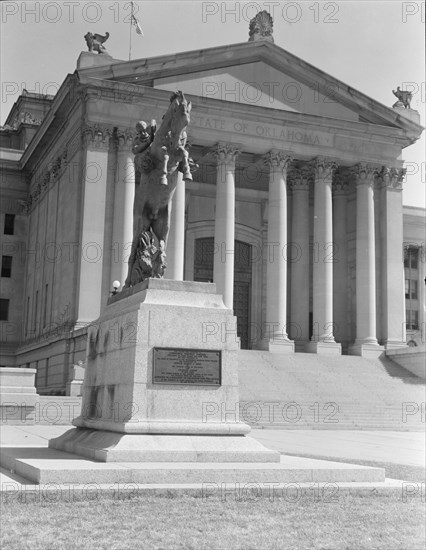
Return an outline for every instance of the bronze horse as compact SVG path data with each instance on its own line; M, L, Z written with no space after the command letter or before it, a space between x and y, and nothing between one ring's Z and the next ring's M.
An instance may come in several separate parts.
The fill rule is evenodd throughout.
M165 259L165 252L170 225L171 203L176 188L178 169L182 172L184 180L192 180L189 162L189 155L185 147L187 139L186 128L190 121L191 103L187 101L183 93L179 91L172 95L169 107L151 144L144 155L140 182L136 187L134 209L133 241L129 261L129 268L124 288L132 286L149 277L162 278L166 266ZM153 242L155 236L157 243Z

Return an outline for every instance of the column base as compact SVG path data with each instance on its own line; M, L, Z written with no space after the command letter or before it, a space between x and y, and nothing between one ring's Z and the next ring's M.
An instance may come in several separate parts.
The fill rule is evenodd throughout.
M371 358L373 359L378 358L383 355L385 350L384 346L381 346L377 344L369 343L364 343L360 342L360 343L355 342L355 343L349 346L348 351L349 355L353 355L360 356L367 358Z
M304 353L305 351L306 346L308 343L308 341L306 340L294 340L295 348L295 352L298 353Z
M287 339L283 339L275 338L270 340L267 344L267 349L269 352L282 353L295 353L295 345L294 341Z
M311 341L306 343L305 348L305 353L314 353L324 355L341 355L341 344L339 343L328 341L323 341L313 342Z

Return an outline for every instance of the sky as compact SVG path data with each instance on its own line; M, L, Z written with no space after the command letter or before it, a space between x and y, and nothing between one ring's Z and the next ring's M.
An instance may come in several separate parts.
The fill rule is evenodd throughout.
M265 9L273 15L275 44L389 107L397 100L391 92L398 86L413 91L411 106L421 114L421 124L425 126L425 3L419 2L362 0L281 2L277 1L222 2L195 0L135 0L135 14L143 30L144 36L137 35L129 23L130 1L59 1L28 2L4 1L0 3L1 17L1 124L23 90L48 94L55 94L67 74L74 72L79 54L87 49L83 36L89 31L103 34L107 31L111 34L105 45L115 59L129 60L129 40L131 35L131 58L135 59L248 41L248 22L259 11ZM406 205L426 207L425 190L426 185L425 134L415 144L404 150L402 156L406 163L407 173L404 183L403 200Z

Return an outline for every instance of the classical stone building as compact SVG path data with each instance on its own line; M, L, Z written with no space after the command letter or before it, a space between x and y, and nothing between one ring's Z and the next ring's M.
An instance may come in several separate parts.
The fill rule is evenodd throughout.
M245 43L124 62L90 52L80 54L75 73L66 77L55 98L26 93L17 100L1 133L3 254L2 261L1 315L2 365L37 367L37 387L41 393L64 391L73 365L84 359L86 326L97 318L105 306L115 279L124 282L132 233L132 215L135 184L132 144L137 120L161 120L173 92L180 89L192 103L191 123L188 130L192 158L200 165L191 184L180 180L173 201L172 226L168 247L168 278L215 282L227 306L235 309L241 348L289 352L377 355L386 350L407 345L407 329L410 346L424 342L424 210L402 206L403 149L416 141L422 132L417 112L399 106L388 108L265 39Z

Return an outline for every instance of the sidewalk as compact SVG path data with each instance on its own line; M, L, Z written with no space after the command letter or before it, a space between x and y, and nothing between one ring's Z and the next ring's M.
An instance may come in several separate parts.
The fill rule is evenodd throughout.
M281 453L289 453L304 456L330 457L335 459L366 460L381 462L389 462L403 465L425 467L425 450L426 436L424 432L377 431L315 430L301 430L255 429L249 434L270 449L277 450Z
M270 449L277 450L283 454L290 454L304 456L330 457L336 459L368 460L382 462L389 462L411 466L425 466L425 448L426 438L424 432L371 431L319 430L290 430L268 429L253 429L249 434ZM59 436L73 426L58 425L40 425L24 426L0 426L0 447L46 447L49 439Z

